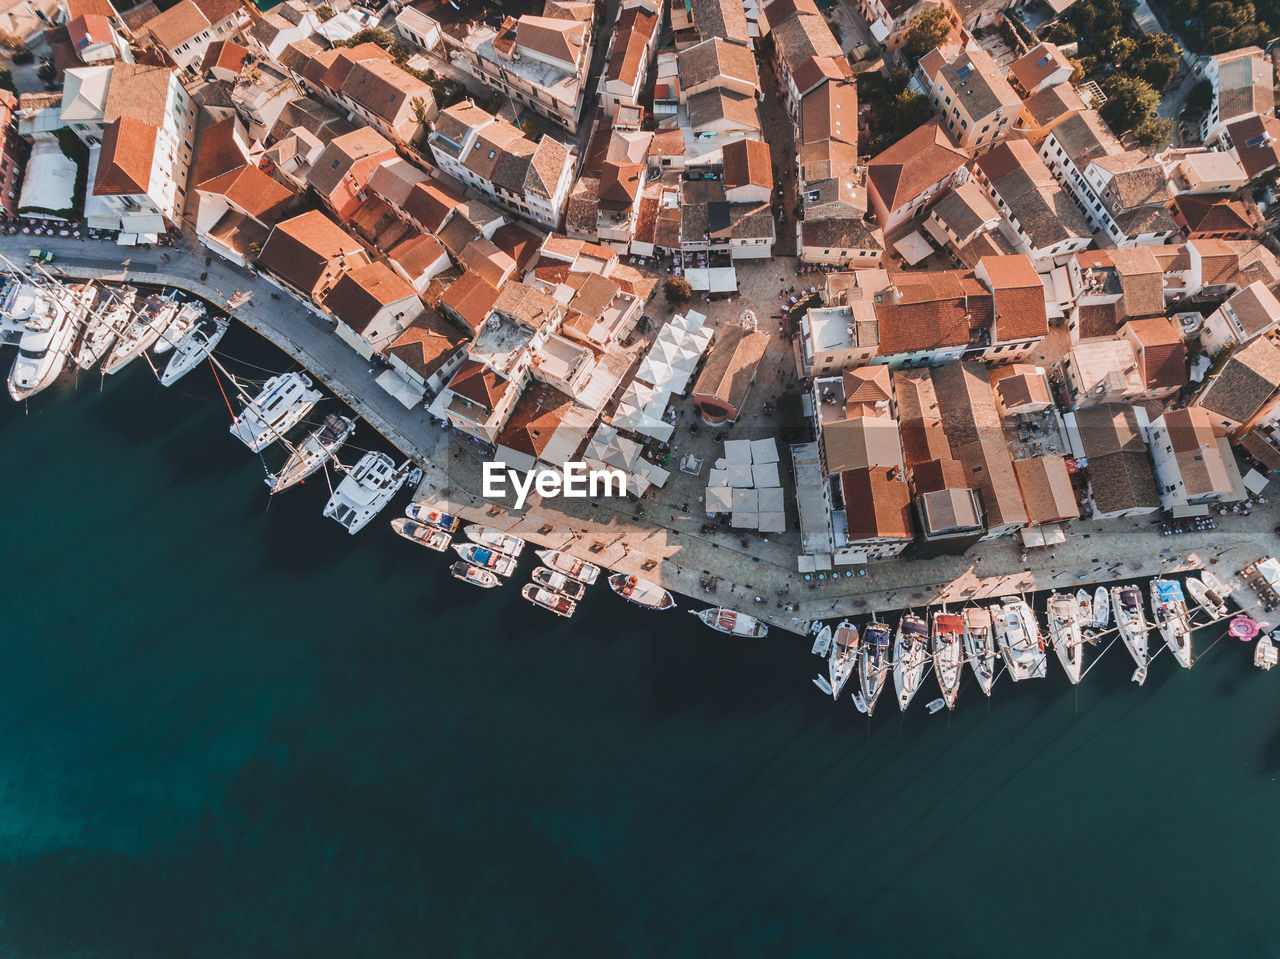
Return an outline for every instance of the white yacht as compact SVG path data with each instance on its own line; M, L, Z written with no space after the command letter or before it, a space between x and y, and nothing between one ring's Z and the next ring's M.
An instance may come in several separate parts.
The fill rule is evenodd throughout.
M461 518L445 512L422 501L412 502L406 507L405 514L408 519L435 526L452 534L456 532L461 524Z
M128 325L120 334L103 364L103 372L107 374L117 373L152 346L174 321L181 307L177 301L160 295L151 295L146 298Z
M75 352L74 360L81 370L88 370L106 355L122 330L127 327L133 314L137 291L131 287L120 287L105 292L97 309L87 320L83 334Z
M1150 584L1151 603L1156 626L1180 666L1190 668L1192 664L1191 637L1191 625L1185 599L1180 585L1176 580L1162 579L1153 579Z
M471 542L490 547L515 558L519 556L526 544L524 540L511 534L477 524L471 524L464 529L464 534Z
M854 673L856 667L859 648L859 636L857 628L846 619L836 627L833 645L829 655L828 664L829 683L833 700L837 700L847 681Z
M452 534L440 528L403 517L398 517L391 522L392 529L399 535L410 541L438 552L446 552L451 543Z
M992 624L991 612L981 607L966 607L963 613L964 623L964 640L966 657L984 694L990 696L995 677L996 647Z
M267 380L260 392L231 424L228 430L253 451L258 452L279 439L303 418L321 398L322 394L313 388L311 379L303 373L294 372L275 376Z
M1054 592L1049 598L1047 604L1047 618L1050 637L1058 658L1071 683L1078 684L1082 675L1084 641L1081 626L1082 619L1077 598L1071 595Z
M199 324L177 343L162 375L160 381L163 386L170 386L210 356L230 327L230 320L224 317L219 317L212 320L212 328L207 322Z
M487 569L499 576L508 576L513 574L517 567L517 560L511 556L482 545L469 542L453 544L453 548L460 556L464 560L476 566Z
M1022 599L1012 596L1001 597L1001 605L992 609L997 642L1013 681L1045 677L1047 670L1047 653L1037 624L1030 608Z
M832 636L832 627L818 623L813 626L815 639L811 649L811 654L825 658L829 656L831 650Z
M161 355L172 349L190 334L205 317L206 313L204 306L197 299L182 304L177 314L171 323L156 340L153 351L156 355Z
M1131 678L1140 685L1145 682L1149 662L1148 641L1149 626L1146 621L1141 592L1135 585L1113 587L1111 591L1112 605L1118 630L1121 638L1136 663L1136 668Z
M877 701L884 687L888 676L892 669L890 650L892 639L891 629L887 624L877 621L869 624L863 632L858 666L860 690L868 717L872 716Z
M961 616L944 611L933 613L933 660L935 672L945 705L949 710L954 707L959 692L961 675L965 658L963 643L964 622Z
M328 413L318 428L308 435L306 439L294 449L286 462L276 474L267 476L265 480L273 496L301 482L314 473L333 457L355 431L355 421L349 417Z
M18 343L19 352L10 371L8 384L10 395L16 400L26 399L51 385L62 371L71 354L72 346L96 293L89 287L46 286L40 287L25 322L25 329Z
M595 583L601 571L600 567L587 561L579 559L564 551L558 550L545 549L536 551L536 555L549 567L581 581L588 585Z
M363 528L392 498L406 482L416 482L413 476L421 477L421 472L409 459L398 468L386 453L372 451L365 454L343 479L327 502L323 514L337 521L353 534Z
M909 612L903 614L900 621L895 645L893 670L895 690L901 711L905 712L921 685L925 670L930 660L928 626L922 618Z

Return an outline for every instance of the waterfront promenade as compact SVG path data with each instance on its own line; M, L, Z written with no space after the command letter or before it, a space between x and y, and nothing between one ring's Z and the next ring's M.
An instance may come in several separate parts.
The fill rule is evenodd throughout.
M379 372L332 334L332 324L280 292L264 278L215 258L206 266L203 251L139 250L86 240L0 236L0 253L20 264L35 245L57 254L52 266L70 277L165 284L186 289L223 307L238 293L249 297L234 308L234 315L297 360L427 473L418 495L475 521L512 531L538 545L566 549L601 565L658 581L675 593L746 610L784 629L802 631L811 620L947 602L955 604L1016 592L1073 587L1078 583L1136 577L1208 565L1224 577L1253 560L1276 551L1276 505L1255 509L1252 515L1220 517L1218 530L1165 537L1151 526L1150 519L1071 524L1067 541L1051 550L1030 550L1024 562L1019 544L1012 538L978 546L965 556L870 565L860 574L806 582L796 569L792 537L760 542L723 534L699 535L700 509L684 515L655 507L651 500L559 500L533 504L517 516L478 498L479 462L465 444L454 443L420 406L409 410L374 382ZM699 581L709 576L719 580L715 593L704 593Z

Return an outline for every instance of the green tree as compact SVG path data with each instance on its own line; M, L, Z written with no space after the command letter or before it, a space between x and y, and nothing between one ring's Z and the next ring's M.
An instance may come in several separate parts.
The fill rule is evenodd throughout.
M1160 100L1158 92L1146 81L1127 75L1116 74L1102 81L1101 87L1108 99L1101 109L1102 118L1116 131L1126 132L1145 122L1154 115Z
M902 46L903 53L912 60L917 61L926 54L945 43L952 33L952 26L943 7L929 7L914 17L906 29Z
M331 19L336 15L332 7L327 4L323 4L316 8L316 14L320 22L326 22Z
M1261 29L1258 23L1255 8L1252 2L1235 3L1230 0L1218 0L1205 7L1203 14L1205 45L1210 52L1222 52L1252 43L1260 39Z
M1153 149L1168 143L1171 139L1174 131L1174 123L1171 119L1152 116L1134 129L1135 138L1140 145L1149 149Z
M1179 71L1181 61L1182 49L1168 33L1157 33L1144 37L1138 44L1133 71L1139 76L1158 90L1164 90L1169 86Z
M665 298L669 304L678 305L688 302L692 297L693 291L689 282L682 276L672 276L665 280L663 286Z
M1123 35L1118 37L1109 47L1109 56L1118 67L1124 64L1138 51L1138 43L1130 37Z

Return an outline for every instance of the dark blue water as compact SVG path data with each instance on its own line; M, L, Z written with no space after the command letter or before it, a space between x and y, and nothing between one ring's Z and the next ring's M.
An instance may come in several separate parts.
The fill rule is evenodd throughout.
M809 683L819 664L794 637L749 644L717 636L683 613L644 614L597 587L568 623L528 607L514 585L486 594L452 581L444 558L396 538L381 520L353 538L319 514L328 491L322 478L267 505L261 464L227 433L228 415L206 370L166 392L140 366L99 388L96 375L0 411L0 488L5 506L0 676L0 956L22 957L715 956L1279 955L1273 899L1280 844L1274 824L1280 751L1279 680L1251 668L1245 646L1220 643L1188 675L1162 655L1145 689L1130 686L1128 657L1114 649L1075 695L1059 672L1027 689L1002 680L990 709L970 683L954 716L880 712L871 731L847 702L825 703ZM281 369L287 363L238 327L223 344L231 354ZM377 439L362 425L357 446Z

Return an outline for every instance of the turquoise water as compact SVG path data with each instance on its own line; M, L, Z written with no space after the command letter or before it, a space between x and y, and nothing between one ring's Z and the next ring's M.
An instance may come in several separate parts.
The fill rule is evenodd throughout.
M444 558L396 538L381 520L353 538L319 514L328 492L322 478L267 505L261 464L227 433L227 414L206 371L167 392L138 366L99 387L96 375L40 396L30 406L0 405L5 589L0 636L0 955L20 957L689 956L889 956L1280 955L1272 899L1280 845L1273 822L1280 755L1279 679L1248 666L1246 647L1221 642L1187 675L1162 655L1145 689L1130 686L1128 658L1114 649L1074 696L1061 673L1025 689L1002 680L990 709L970 683L954 716L882 712L870 730L847 702L825 703L808 682L818 664L795 638L743 644L711 633L684 613L644 614L597 587L568 623L529 608L514 585L485 594L452 581ZM287 364L240 327L223 343L229 353L281 369ZM375 441L362 424L357 445Z

